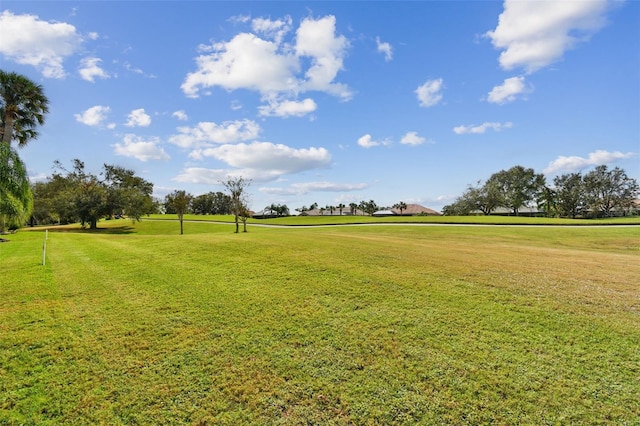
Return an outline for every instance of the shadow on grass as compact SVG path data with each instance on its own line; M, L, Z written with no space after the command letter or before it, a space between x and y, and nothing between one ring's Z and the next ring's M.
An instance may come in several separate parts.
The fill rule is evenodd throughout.
M132 234L137 232L133 226L122 225L124 226L103 227L99 227L96 229L83 228L79 226L67 227L69 226L53 227L48 227L44 229L50 232L59 232L63 233L67 232L72 233L79 233L102 234Z

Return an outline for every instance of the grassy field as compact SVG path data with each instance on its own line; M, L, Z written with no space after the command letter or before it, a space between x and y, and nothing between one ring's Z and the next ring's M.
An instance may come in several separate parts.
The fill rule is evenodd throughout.
M183 236L176 221L103 221L101 231L89 232L72 227L48 233L46 266L41 265L44 231L19 232L0 245L0 424L512 424L640 424L640 227L532 227L400 226L284 228L250 227L248 233L233 234L230 224L186 223Z
M592 219L579 219L502 216L399 216L383 217L361 216L324 216L293 216L265 219L249 219L248 224L264 224L294 226L298 226L357 224L384 223L394 224L401 223L460 224L507 225L553 225L572 226L615 225L640 225L640 216ZM194 221L214 221L231 222L235 220L233 215L185 215L183 220ZM177 220L177 215L158 215L149 216L153 219L160 219Z

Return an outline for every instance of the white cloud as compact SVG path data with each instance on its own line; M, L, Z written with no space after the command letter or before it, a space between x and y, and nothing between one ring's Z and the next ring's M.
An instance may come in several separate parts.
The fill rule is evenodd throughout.
M307 170L329 167L331 160L331 156L325 148L314 148L297 149L281 144L275 144L268 142L254 142L250 144L241 143L233 145L228 144L202 150L202 156L215 158L226 163L231 167L267 171L271 171L278 175L295 173Z
M190 167L181 171L173 180L184 183L188 183L212 185L219 185L230 178L242 177L253 182L266 182L273 181L279 178L280 174L268 171L253 169L212 169L200 167Z
M117 155L135 158L144 162L151 160L169 160L170 156L159 145L159 138L151 138L147 140L132 134L126 134L122 143L117 143L113 145L115 154Z
M295 89L296 83L294 76L294 72L298 66L297 60L292 53L279 53L277 43L261 39L254 34L240 33L228 42L216 43L209 47L212 53L200 55L196 60L198 70L188 74L181 88L188 97L198 97L201 89L218 86L228 90L245 89L254 90L265 94L275 92L287 92Z
M104 70L99 65L102 60L98 58L94 57L88 57L81 60L81 65L79 69L79 73L82 78L87 81L94 82L94 78L101 78L103 79L110 78L110 75Z
M287 33L291 31L292 27L292 18L287 15L284 19L273 20L265 18L256 18L252 20L252 28L255 33L262 34L267 37L272 39L279 44Z
M231 168L221 169L213 169L193 167L184 170L174 179L180 182L214 184L231 177L242 177L258 182L274 181L284 175L297 173L309 170L328 167L331 162L331 157L328 151L323 148L296 149L280 144L275 144L267 142L256 142L249 144L225 145L201 150L202 157L212 157L225 163Z
M413 131L409 131L401 138L400 143L402 144L415 145L413 146L422 144L426 142L425 138L418 135L417 132Z
M373 140L371 135L370 134L366 134L359 138L357 142L358 145L365 148L370 148L375 147L380 145L380 143L376 141Z
M153 74L149 74L140 68L133 66L131 63L127 62L123 62L123 67L128 71L142 76L146 78L153 79L157 78L157 76Z
M387 42L381 42L380 38L376 36L377 51L385 55L385 61L391 61L393 57L393 49L391 45Z
M521 66L530 74L562 58L565 52L574 47L578 42L585 41L605 24L605 11L616 1L604 0L574 1L535 1L505 0L504 9L499 18L499 22L495 30L486 33L496 48L503 50L499 59L501 67L507 71Z
M188 120L188 116L184 110L180 110L172 113L172 117L173 117L181 121L186 121Z
M38 16L26 14L22 15L15 15L6 9L0 16L0 52L9 59L20 64L35 66L46 78L64 78L66 74L63 67L63 61L78 50L82 42L82 38L74 26L66 23L41 21Z
M259 116L271 116L286 117L295 116L300 117L309 114L317 109L317 105L314 100L310 98L307 98L301 101L291 100L279 101L273 101L266 105L259 107Z
M229 18L228 21L233 23L236 24L244 24L248 23L251 19L251 15L236 15Z
M151 123L151 117L147 114L145 112L144 108L140 108L132 111L128 116L128 120L125 124L125 126L132 127L148 127Z
M312 192L347 192L361 190L367 188L369 184L363 183L351 184L337 183L323 181L319 182L295 183L286 188L272 187L265 187L259 188L259 191L270 194L283 195L303 195Z
M184 148L194 148L210 146L212 144L220 144L233 143L250 140L257 138L261 130L260 125L253 121L245 119L237 121L226 121L221 124L217 124L213 122L200 122L194 127L180 127L176 130L180 133L170 137L169 142Z
M415 92L417 95L421 107L430 107L435 105L441 101L443 97L441 91L443 88L443 78L425 81L425 83L417 88Z
M473 125L467 126L463 125L459 126L453 128L454 133L459 134L484 134L487 130L491 129L498 132L504 129L510 128L514 125L510 122L501 123L497 122L486 122L477 126Z
M110 108L106 106L97 105L87 109L81 114L75 114L74 116L77 121L88 126L98 126L102 124L107 118L108 113L110 112Z
M559 172L573 172L592 166L602 165L614 162L623 159L632 158L638 154L632 152L624 153L618 151L614 152L610 152L605 150L597 150L589 154L587 158L576 156L560 156L549 164L543 171L544 174L551 174Z
M308 91L322 91L348 100L352 95L347 86L333 81L337 74L343 67L343 60L348 43L344 36L335 36L335 19L332 15L317 20L309 18L303 20L296 32L295 43L281 40L290 29L290 17L283 20L253 19L254 31L269 35L274 40L266 40L255 34L240 33L227 42L220 42L201 47L202 54L196 58L197 70L187 75L181 87L186 96L198 97L203 89L218 87L228 90L245 89L256 91L266 97L289 96ZM303 63L311 63L304 71Z
M305 74L307 79L302 85L302 90L314 90L326 92L340 97L346 100L351 98L352 94L346 85L332 82L339 71L343 69L343 59L349 44L345 36L336 36L335 31L336 20L334 16L327 16L316 20L309 18L304 19L297 30L296 37L295 51L299 57L310 57L312 64Z
M491 103L502 104L513 102L521 95L525 95L531 93L533 89L532 85L527 85L523 76L513 77L505 79L502 85L494 87L488 94L487 101Z

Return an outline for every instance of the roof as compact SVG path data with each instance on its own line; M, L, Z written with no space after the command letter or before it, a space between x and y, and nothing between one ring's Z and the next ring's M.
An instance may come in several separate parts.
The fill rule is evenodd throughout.
M432 215L441 215L441 213L429 208L422 206L418 204L407 204L407 208L402 210L402 215L417 215L421 214ZM391 210L397 214L400 214L400 209L394 208Z

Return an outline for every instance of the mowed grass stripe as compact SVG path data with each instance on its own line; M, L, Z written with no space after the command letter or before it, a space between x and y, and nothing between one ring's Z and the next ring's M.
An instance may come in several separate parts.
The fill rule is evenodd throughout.
M636 396L640 347L637 302L638 252L623 241L639 237L637 230L523 230L393 227L322 229L250 229L248 234L231 235L229 225L189 224L191 234L166 236L162 232L175 230L143 222L130 234L50 234L49 249L50 279L43 281L37 303L23 303L3 312L3 320L13 324L2 337L0 420L10 423L146 423L297 424L302 422L343 424L488 423L632 423L639 415ZM18 283L10 280L2 294L19 300ZM39 333L19 318L42 316ZM13 278L34 267L13 261Z

